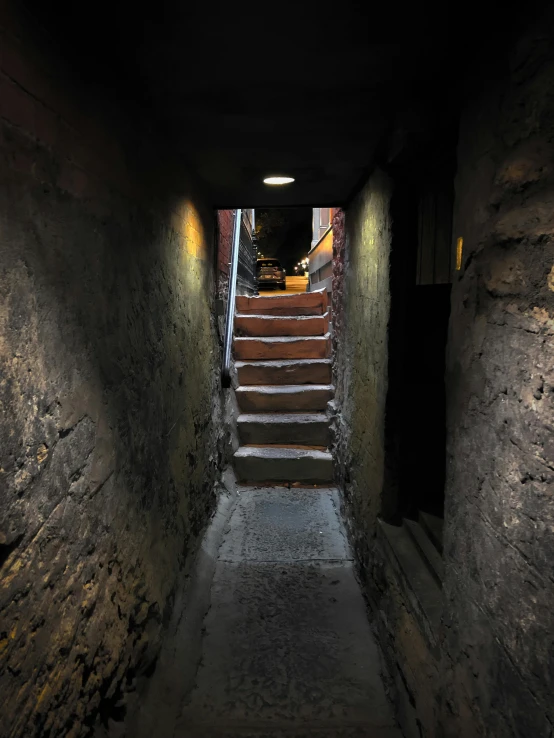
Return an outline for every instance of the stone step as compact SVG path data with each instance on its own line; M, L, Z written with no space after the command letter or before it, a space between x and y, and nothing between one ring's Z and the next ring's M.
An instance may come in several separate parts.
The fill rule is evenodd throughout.
M266 360L289 359L321 359L330 357L330 336L328 332L325 336L303 337L267 337L263 338L245 337L234 337L234 355L237 360Z
M426 532L433 544L441 554L443 550L443 532L444 522L442 518L429 513L420 511L418 517L418 521Z
M328 447L330 443L329 419L324 413L285 413L265 414L257 413L255 414L240 414L237 421L240 440L243 445L256 444L260 445L271 444L299 444L309 446L319 446Z
M253 297L241 296L236 297L236 313L260 315L323 315L327 310L327 294L324 290L315 292L286 295L262 296Z
M330 384L332 379L331 364L331 359L301 359L295 360L258 361L246 362L239 361L235 362L239 383L243 385L316 384Z
M268 336L315 336L324 335L328 330L328 312L322 315L310 316L283 316L236 314L234 328L237 335L261 337Z
M430 572L441 587L444 577L444 564L441 555L427 534L426 530L416 521L409 519L404 519L403 524L407 529L427 564Z
M244 446L238 449L234 455L236 476L240 481L257 482L303 482L317 484L330 482L334 479L332 457L328 451L295 448Z
M383 542L391 556L390 561L392 562L400 583L406 593L413 610L422 616L421 621L432 643L436 642L442 613L442 599L441 590L408 530L403 526L395 526L378 520L378 537L382 537Z
M239 386L235 392L239 407L244 413L319 411L325 410L329 401L334 397L334 389L332 385L256 385L254 386Z

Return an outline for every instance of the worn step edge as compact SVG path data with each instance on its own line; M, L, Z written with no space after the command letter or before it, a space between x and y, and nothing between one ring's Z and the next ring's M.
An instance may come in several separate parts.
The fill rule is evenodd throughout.
M303 359L329 358L331 351L330 335L328 332L322 336L260 337L235 337L233 347L234 355L237 360Z
M415 614L419 616L419 622L432 647L436 647L442 611L442 599L441 590L431 573L407 530L400 526L394 526L379 520L379 530L394 567L398 571L397 575Z
M329 316L325 314L316 316L299 316L249 315L241 314L235 316L234 323L235 335L251 337L294 336L302 336L323 335L328 332Z
M240 448L234 453L235 467L240 481L269 481L326 483L332 483L334 478L332 459L330 452L321 450L272 446L249 446Z
M284 317L293 317L301 315L315 317L321 317L327 310L327 306L317 305L304 307L298 306L279 306L279 305L264 307L257 306L250 310L241 310L241 315L270 315Z
M323 424L328 425L330 420L326 414L317 412L309 413L300 411L295 413L291 412L283 413L241 413L238 417L236 422L246 424L246 423L285 424L296 424L300 423L305 424Z
M332 364L329 358L307 359L265 359L235 360L235 366L241 384L255 385L280 384L326 384L332 381Z
M266 445L270 444L275 446L294 445L327 449L331 443L330 420L324 413L303 411L305 412L278 412L244 413L238 416L237 425L241 446Z
M299 448L293 449L289 449L277 446L273 447L265 446L251 446L241 447L233 454L237 458L283 459L294 461L298 459L309 458L316 460L328 461L332 461L332 454L328 451L324 451L309 449L304 450Z
M413 540L427 563L431 573L440 587L442 588L442 583L444 579L444 563L439 553L433 543L429 538L426 532L418 522L408 519L404 519L403 523L409 532Z
M234 391L241 394L248 393L255 393L260 395L264 394L268 395L289 394L300 394L305 395L316 392L334 392L334 386L330 384L320 384L306 385L246 385L240 386Z
M327 406L328 401L333 397L334 389L331 385L304 385L257 385L239 386L235 391L236 400L242 413L255 413L324 412Z
M318 321L326 319L329 315L329 311L325 312L326 313L315 315L300 315L296 316L292 315L272 315L248 313L235 313L235 320L239 318L252 319L258 319L270 322L275 321L301 322L310 321Z
M443 530L444 522L442 518L425 512L419 511L418 517L418 521L426 532L436 549L442 554L443 548Z
M299 366L308 366L313 364L320 365L331 365L332 361L330 358L318 358L308 359L285 359L237 360L234 363L237 370L245 367L268 368L282 368Z
M282 295L283 294L248 296L237 296L234 304L244 303L248 304L266 301L264 300L278 301L284 304L291 304L298 303L299 305L312 303L313 304L322 304L327 305L328 301L326 290L323 289L310 292L301 292Z
M234 336L234 342L250 342L257 341L270 344L283 343L289 343L311 341L326 341L331 337L328 331L325 335L301 336Z
M300 360L289 359L291 360L276 360L270 361L256 360L235 362L236 370L239 384L244 386L285 385L297 385L330 384L332 380L332 366L329 360L312 360L308 359Z

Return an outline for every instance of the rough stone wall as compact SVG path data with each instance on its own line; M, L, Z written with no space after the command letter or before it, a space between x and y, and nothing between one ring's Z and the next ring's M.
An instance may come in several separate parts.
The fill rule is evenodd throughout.
M552 13L537 19L537 26L523 36L496 73L497 84L484 84L462 115L460 134L453 237L463 237L463 261L453 286L447 372L448 438L445 562L446 566L443 659L444 695L442 725L446 736L551 736L554 719L554 585L552 565L554 558L554 164L554 20Z
M60 87L46 57L13 32L11 16L2 7L0 99L0 687L2 698L1 736L85 736L97 718L121 717L127 692L154 663L177 582L214 503L214 481L219 455L218 353L213 320L214 285L210 212L161 150L151 151L138 138L136 121L128 127L103 115L99 101Z
M495 69L481 68L481 79L472 79L461 117L453 229L453 263L457 238L463 237L462 269L454 275L447 356L447 466L442 624L431 639L411 606L405 580L394 568L392 558L375 537L375 518L382 510L382 439L386 370L385 337L387 318L388 182L377 174L347 213L341 328L335 344L335 379L337 386L337 471L345 492L353 540L371 600L402 723L409 738L485 738L551 738L553 733L554 653L554 582L551 571L554 558L554 401L554 137L554 16L550 15L537 18L536 27L523 33L518 43L495 54Z
M332 302L333 330L332 340L333 342L333 353L336 358L341 349L341 342L344 332L344 301L343 297L344 289L346 233L345 228L345 214L342 209L338 208L334 210L332 224L333 232L332 287L331 298Z
M390 220L389 216L390 184L385 174L377 170L345 213L345 232L343 290L337 309L341 328L337 332L340 336L339 350L335 353L334 374L338 412L335 421L335 460L337 477L342 486L350 515L352 539L361 563L367 564L377 515L380 511L384 460L384 414L387 384L387 327L389 307L388 276L390 241ZM342 241L339 227L336 236L340 246Z
M232 240L233 238L234 210L217 210L218 234L218 293L220 297L226 297L228 291L229 273L229 263L231 259Z

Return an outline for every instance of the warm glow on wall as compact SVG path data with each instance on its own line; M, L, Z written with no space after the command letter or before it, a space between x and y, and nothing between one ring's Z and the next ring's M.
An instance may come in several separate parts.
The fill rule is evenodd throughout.
M206 243L204 227L198 210L192 202L187 199L179 203L174 207L174 211L172 219L173 226L180 235L184 249L190 255L200 259L206 259Z
M463 242L462 237L457 238L456 255L456 270L460 272L462 265Z

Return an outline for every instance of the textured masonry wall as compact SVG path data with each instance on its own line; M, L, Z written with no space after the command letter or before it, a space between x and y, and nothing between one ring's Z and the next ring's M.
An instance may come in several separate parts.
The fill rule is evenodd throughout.
M521 39L497 73L498 84L485 86L466 108L461 121L453 236L464 238L463 265L453 286L448 356L447 392L448 408L448 457L446 499L446 558L444 669L445 698L442 719L445 736L551 736L554 719L554 585L552 565L554 558L554 138L554 18L552 11Z
M387 327L389 303L388 272L390 241L389 201L390 187L388 178L380 171L376 171L344 215L345 247L340 226L336 234L339 263L335 268L334 289L340 285L342 269L342 298L335 292L333 309L338 321L339 343L335 345L334 369L337 407L335 456L337 476L342 485L350 513L353 541L361 561L367 564L371 542L369 531L374 530L376 517L379 513L383 474L384 413L387 384ZM342 216L338 215L337 226L342 224Z
M26 43L3 6L1 35L0 120L0 681L3 736L85 736L98 716L105 720L120 715L125 694L154 663L176 584L214 503L213 483L218 463L220 429L217 375L218 353L214 330L211 214L161 149L151 150L138 138L137 122L112 124L98 100L56 85L59 75Z
M218 294L223 297L227 295L229 279L229 263L231 259L231 254L233 234L234 210L217 210L218 231Z
M445 519L445 569L443 622L437 633L426 636L411 608L407 591L378 543L373 548L375 517L381 506L382 430L385 386L383 337L388 309L387 274L383 257L387 252L387 185L383 178L371 180L353 208L347 212L342 329L337 337L335 367L339 412L337 450L339 479L344 483L353 538L377 617L376 622L406 735L445 738L552 736L554 665L554 591L552 571L554 556L554 405L554 137L554 39L552 14L537 19L537 27L525 33L511 51L496 55L498 68L481 72L496 83L472 83L471 101L465 103L461 121L454 215L453 254L458 236L464 239L462 267L454 279L447 359L448 444ZM379 375L381 392L372 390Z
M332 222L333 232L333 258L332 262L333 272L331 300L332 298L333 331L332 337L333 345L333 353L336 358L340 352L342 346L341 341L344 334L344 298L343 300L346 238L345 225L345 213L341 208L337 208L334 213Z
M387 379L391 224L390 207L392 184L383 173L378 172L372 176L356 201L344 214L339 211L334 220L334 278L333 283L334 357L337 409L335 420L337 475L345 494L350 535L355 548L361 575L376 614L375 623L387 668L385 673L400 723L408 738L435 735L438 688L437 648L421 630L397 575L377 536L377 518L390 507L391 501L384 499L384 431Z

